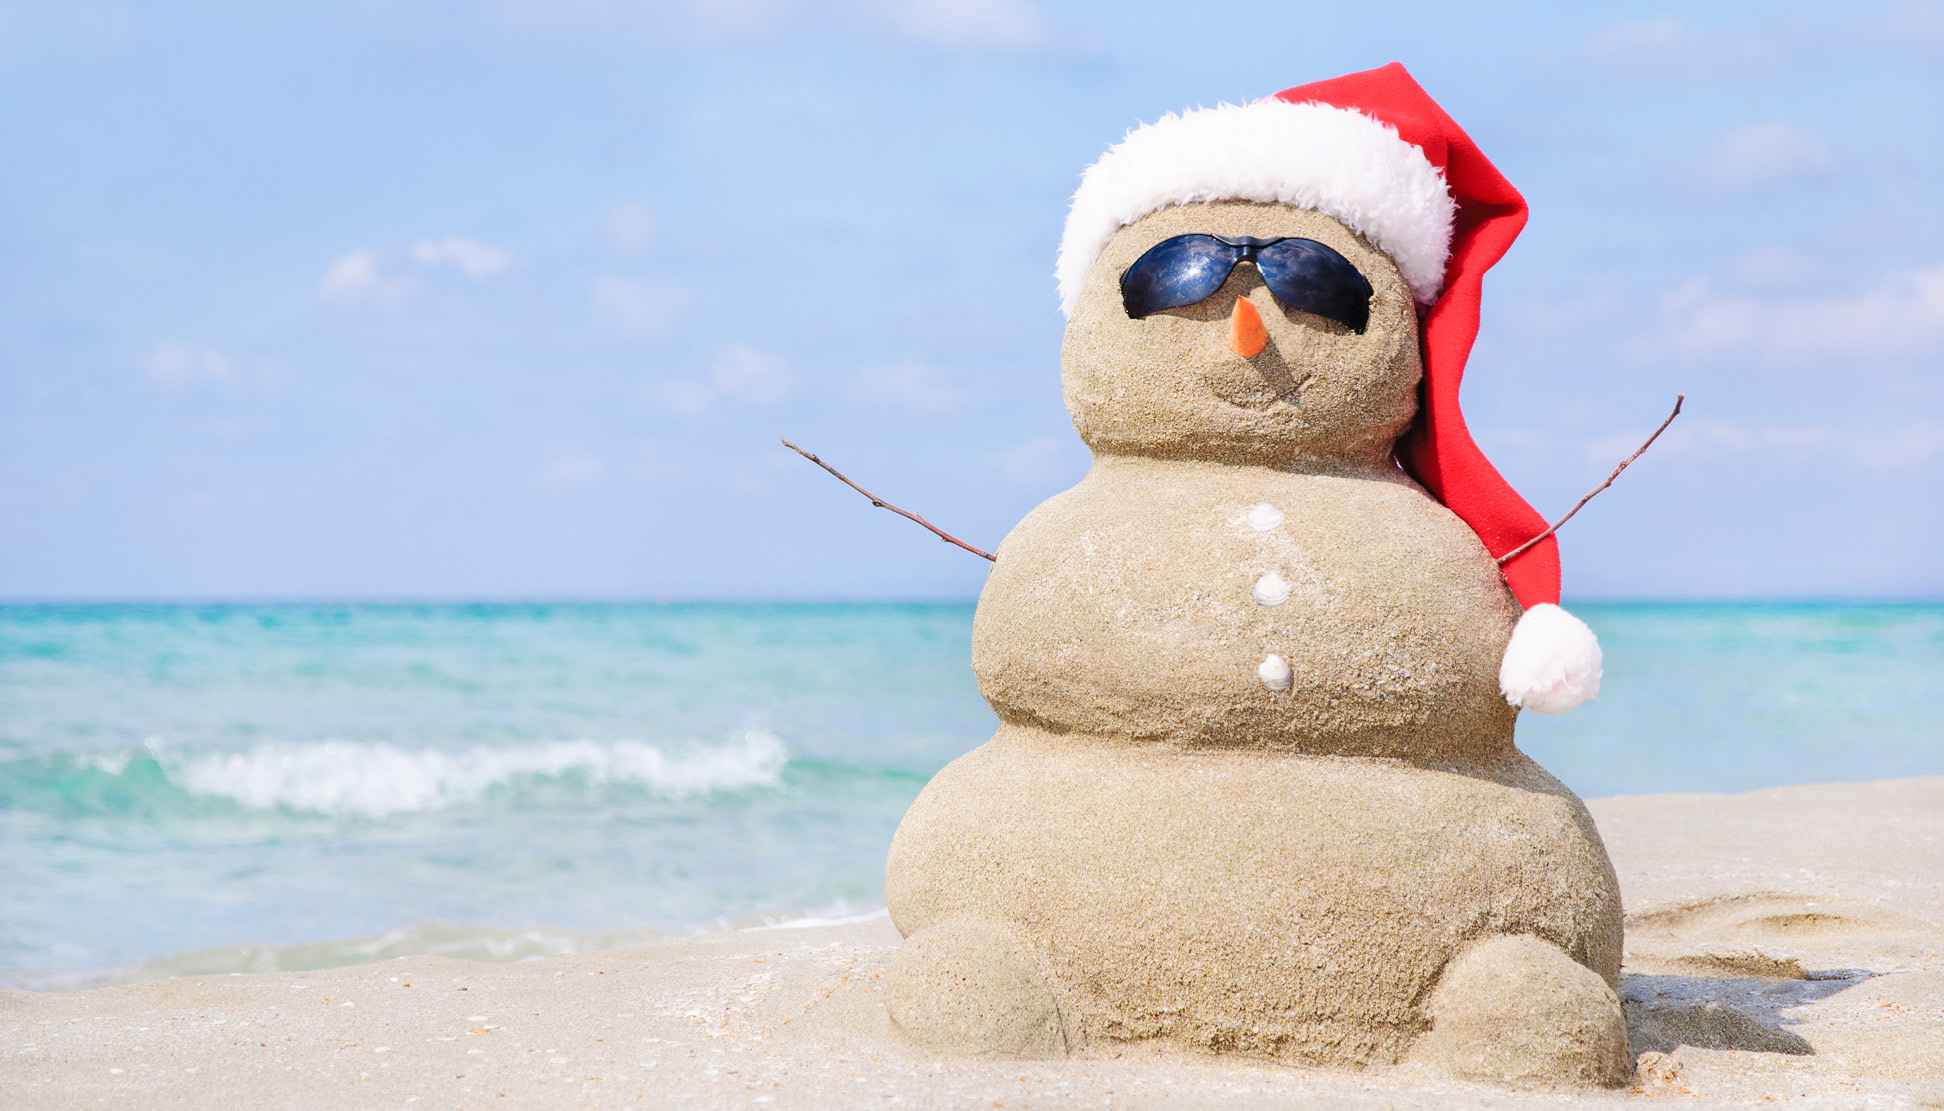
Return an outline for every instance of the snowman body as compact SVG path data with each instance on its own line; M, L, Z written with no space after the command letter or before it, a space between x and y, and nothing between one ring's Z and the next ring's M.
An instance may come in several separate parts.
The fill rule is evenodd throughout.
M887 904L906 942L888 989L893 1022L930 1047L1007 1054L1079 1052L1152 1041L1311 1063L1362 1066L1423 1057L1464 1075L1613 1083L1626 1049L1615 997L1622 924L1616 877L1583 804L1513 745L1516 712L1498 691L1497 667L1520 610L1478 537L1393 463L1393 443L1413 417L1418 370L1416 313L1405 281L1383 253L1331 217L1289 205L1219 202L1171 206L1125 226L1102 248L1071 316L1062 355L1067 404L1096 461L1082 483L1039 506L1005 539L975 615L973 666L1001 725L994 739L946 767L916 799L894 838L887 867ZM1252 269L1240 266L1217 295L1184 310L1133 321L1120 307L1116 276L1155 241L1187 232L1316 238L1350 258L1374 287L1365 331L1279 308ZM1539 1014L1521 1038L1536 1046L1513 1065L1491 1065L1463 1028L1493 1004L1454 984L1466 962L1531 993L1503 1006ZM1271 339L1254 359L1226 350L1223 322L1238 297L1257 302Z

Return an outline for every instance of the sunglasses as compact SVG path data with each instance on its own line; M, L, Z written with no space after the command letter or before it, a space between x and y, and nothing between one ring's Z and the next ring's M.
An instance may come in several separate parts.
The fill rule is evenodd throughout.
M1163 240L1147 250L1120 277L1120 287L1127 316L1138 320L1155 313L1198 303L1219 290L1239 262L1253 261L1275 300L1287 310L1310 313L1334 320L1361 334L1367 325L1372 286L1344 256L1325 244L1305 238L1289 237L1266 239L1190 233Z

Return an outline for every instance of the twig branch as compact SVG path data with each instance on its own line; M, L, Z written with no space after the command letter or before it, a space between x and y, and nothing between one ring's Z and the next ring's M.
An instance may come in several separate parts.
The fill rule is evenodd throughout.
M1621 474L1625 470L1647 450L1681 412L1685 394L1678 394L1671 412L1639 448L1617 465L1605 480L1586 494L1563 516L1544 531L1499 557L1497 561L1501 566L1555 533L1597 495L1612 485Z
M1557 532L1596 496L1609 488L1628 467L1646 452L1682 411L1685 395L1679 394L1670 413L1639 448L1615 466L1605 480L1584 495L1561 517L1544 531L1497 558L1497 563L1502 566ZM868 500L873 507L887 510L920 525L942 541L992 562L996 562L996 556L937 527L923 517L879 497L859 485L815 454L802 448L786 438L781 438L783 445L817 466Z
M890 511L923 527L943 541L992 562L996 562L996 556L940 529L921 516L886 501L860 486L816 455L783 438L781 442L786 447L813 463L870 501L872 506Z

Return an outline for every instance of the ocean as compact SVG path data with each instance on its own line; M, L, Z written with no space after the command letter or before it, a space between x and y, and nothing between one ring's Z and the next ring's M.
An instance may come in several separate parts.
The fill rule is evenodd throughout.
M968 669L971 604L552 604L0 605L0 984L49 988L176 973L310 968L415 952L510 960L715 928L837 919L880 911L883 853L903 811L931 774L993 731ZM1630 604L1576 605L1606 648L1606 688L1597 702L1563 718L1523 717L1518 743L1582 795L1720 791L1944 772L1944 730L1936 713L1944 667L1944 604Z

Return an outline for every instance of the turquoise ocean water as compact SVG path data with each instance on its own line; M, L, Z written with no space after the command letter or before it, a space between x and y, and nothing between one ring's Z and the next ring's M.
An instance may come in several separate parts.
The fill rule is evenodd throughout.
M22 605L0 606L0 983L51 987L130 975L313 966L415 951L512 958L719 926L869 913L880 905L883 852L904 808L933 772L989 735L994 724L968 673L970 605ZM1937 703L1944 670L1944 605L1579 605L1607 650L1606 693L1572 716L1522 719L1519 743L1583 795L1714 790L1944 772Z

